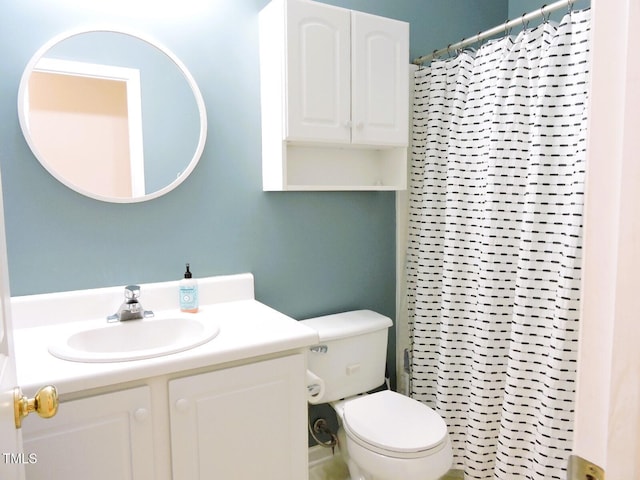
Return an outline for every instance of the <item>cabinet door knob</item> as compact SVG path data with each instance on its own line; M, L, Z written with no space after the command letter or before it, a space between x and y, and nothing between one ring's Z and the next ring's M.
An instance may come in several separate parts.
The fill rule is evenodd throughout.
M187 399L181 398L176 401L175 406L177 410L181 412L185 412L189 410L190 407L189 402Z
M139 421L145 421L148 417L148 410L145 408L139 408L135 410L134 415L135 419Z

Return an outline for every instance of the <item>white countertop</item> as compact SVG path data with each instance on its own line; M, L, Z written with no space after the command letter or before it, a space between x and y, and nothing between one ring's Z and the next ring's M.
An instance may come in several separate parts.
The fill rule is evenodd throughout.
M214 339L200 346L178 353L147 359L120 362L98 363L87 363L63 360L53 356L48 351L49 342L58 335L61 330L70 328L64 325L58 325L16 329L14 333L18 381L25 393L32 394L43 385L54 384L60 395L188 370L244 360L255 357L304 348L319 342L315 331L292 319L254 300L246 300L203 306L196 315L208 321L217 321L221 331Z
M195 369L248 360L257 357L302 349L319 342L316 331L252 298L202 305L198 313L190 314L206 321L218 322L220 333L209 342L186 351L147 359L120 362L98 363L87 363L63 360L49 354L48 347L51 341L65 331L76 326L80 329L84 322L44 324L15 328L13 333L17 367L18 383L26 394L33 395L37 389L45 385L54 384L61 395ZM171 309L162 312L171 314Z

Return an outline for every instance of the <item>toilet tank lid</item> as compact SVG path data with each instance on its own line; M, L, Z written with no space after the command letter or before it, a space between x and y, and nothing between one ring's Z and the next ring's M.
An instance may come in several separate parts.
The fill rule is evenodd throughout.
M357 310L307 319L301 321L307 326L317 331L321 342L339 339L368 333L392 327L392 319L370 310Z

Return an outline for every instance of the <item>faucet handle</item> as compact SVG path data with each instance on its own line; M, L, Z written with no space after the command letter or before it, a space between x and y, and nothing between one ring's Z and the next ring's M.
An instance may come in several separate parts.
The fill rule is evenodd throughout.
M140 286L136 285L128 285L125 287L125 291L124 293L125 297L128 302L136 302L140 295Z

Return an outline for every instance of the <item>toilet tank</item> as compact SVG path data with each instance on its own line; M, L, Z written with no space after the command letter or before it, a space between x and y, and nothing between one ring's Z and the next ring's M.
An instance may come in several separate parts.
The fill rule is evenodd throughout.
M307 356L309 370L320 379L324 387L322 393L315 397L308 399L312 404L329 402L366 392L384 384L387 346L388 328L392 326L391 319L370 310L358 310L303 320L302 323L318 332L320 344L310 347Z

